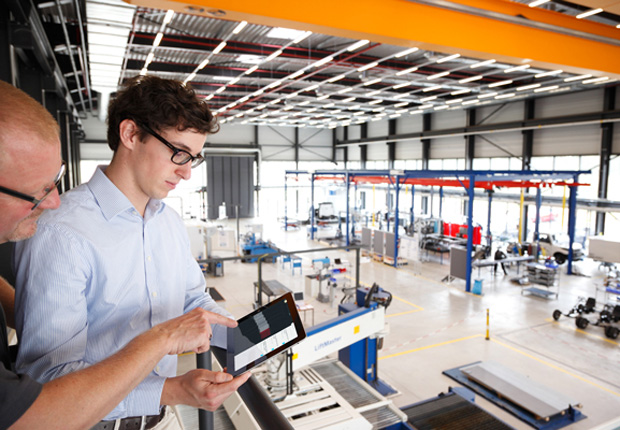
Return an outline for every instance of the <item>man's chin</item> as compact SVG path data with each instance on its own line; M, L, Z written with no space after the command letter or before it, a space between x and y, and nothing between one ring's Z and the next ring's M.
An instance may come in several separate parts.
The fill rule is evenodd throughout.
M8 238L8 241L12 242L16 242L28 239L35 235L37 228L37 224L36 219L27 219L21 222Z

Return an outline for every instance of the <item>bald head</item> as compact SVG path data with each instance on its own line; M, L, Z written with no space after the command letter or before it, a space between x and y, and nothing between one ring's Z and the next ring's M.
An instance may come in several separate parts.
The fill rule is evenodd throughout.
M40 149L40 145L54 145L58 143L59 128L55 119L43 106L27 94L4 81L0 81L0 166L20 154ZM24 134L28 134L28 138L24 138Z

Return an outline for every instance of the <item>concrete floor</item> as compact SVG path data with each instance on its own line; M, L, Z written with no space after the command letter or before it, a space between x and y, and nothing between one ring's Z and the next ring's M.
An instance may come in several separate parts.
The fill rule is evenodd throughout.
M596 262L581 262L575 267L586 276L567 276L564 264L557 299L546 299L522 293L522 288L509 281L516 276L516 268L509 268L509 275L495 275L487 268L474 276L483 279L483 292L481 296L465 292L465 282L457 279L449 285L440 281L449 273L449 262L446 255L443 261L431 255L428 262L411 261L399 270L368 258L362 259L360 280L362 284L368 286L375 282L393 294L394 299L386 314L389 331L380 354L379 376L400 392L391 399L399 407L433 397L459 384L443 375L442 371L479 361L495 361L582 404L582 411L588 418L564 428L571 429L592 429L605 423L618 422L608 428L620 427L620 351L617 341L606 338L601 328L591 326L584 330L576 329L573 319L562 317L557 323L550 317L555 308L566 312L576 303L579 296L594 296L604 277ZM224 265L225 277L208 277L207 284L216 288L225 298L226 308L236 316L241 317L252 310L253 296L252 282L257 279L257 264L229 262ZM271 221L264 223L263 238L270 240L286 251L323 247L324 243L308 241L305 229L285 232ZM276 264L263 264L263 279L277 279L296 292L304 289L304 276L291 273L291 268ZM475 403L517 429L530 429L528 425L477 395ZM331 251L303 255L303 274L311 274L311 258L338 257L354 263L355 253ZM315 324L336 317L337 308L310 298L308 302L315 307ZM185 356L180 359L180 371L193 367L193 356ZM487 308L490 313L490 340L485 340ZM247 225L261 221L242 220L241 231L247 231ZM603 294L599 293L597 299L603 301ZM188 429L196 428L192 422Z

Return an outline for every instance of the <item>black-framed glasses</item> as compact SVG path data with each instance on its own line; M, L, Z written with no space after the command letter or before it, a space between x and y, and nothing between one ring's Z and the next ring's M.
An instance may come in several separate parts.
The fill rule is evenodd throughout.
M173 151L172 155L171 160L174 164L181 165L191 162L191 167L194 168L201 164L204 160L201 154L194 156L187 151L177 148L153 130L149 126L140 123L138 125Z
M54 180L52 185L49 186L44 189L44 193L42 197L38 199L34 197L11 189L4 187L0 186L0 192L20 199L25 200L34 204L31 210L34 210L55 190L62 179L65 173L66 169L66 164L63 160L61 167Z

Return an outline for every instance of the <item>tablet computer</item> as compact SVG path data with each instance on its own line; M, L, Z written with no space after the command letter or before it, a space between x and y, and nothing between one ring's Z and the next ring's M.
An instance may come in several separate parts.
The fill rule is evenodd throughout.
M238 327L227 329L227 357L226 361L227 373L235 376L244 372L292 346L306 337L304 328L296 308L295 301L291 293L288 293L256 310L238 320Z

